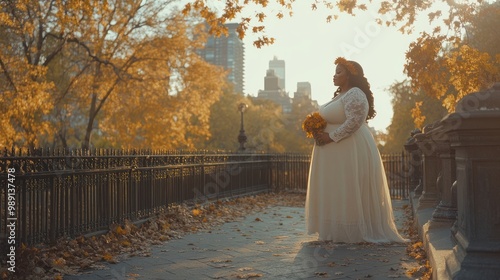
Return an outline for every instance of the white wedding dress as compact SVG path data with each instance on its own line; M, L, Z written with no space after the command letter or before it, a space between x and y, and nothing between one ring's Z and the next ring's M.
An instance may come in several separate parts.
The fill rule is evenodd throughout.
M390 242L407 242L399 233L394 222L394 218L391 201L384 169L381 158L374 139L365 121L368 111L368 102L365 95L361 89L355 87L344 93L337 96L331 101L321 106L319 110L320 115L328 122L325 132L329 133L334 142L321 146L314 145L311 160L305 209L307 229L309 234L318 234L319 240L327 240L350 243L365 242L383 243Z

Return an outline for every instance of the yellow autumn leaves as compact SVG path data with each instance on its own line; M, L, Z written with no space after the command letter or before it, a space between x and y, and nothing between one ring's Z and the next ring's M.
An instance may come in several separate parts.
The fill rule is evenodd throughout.
M433 36L424 33L416 42L410 45L410 49L407 54L407 62L405 66L405 72L411 79L411 83L414 91L422 90L428 95L441 100L443 105L449 112L453 112L458 101L466 95L475 92L486 89L491 86L496 81L500 80L500 54L493 56L462 42L456 42L462 45L447 51L443 50L442 46L447 44L447 39L443 36ZM416 105L414 113L417 127L421 127L422 121L418 113L420 111Z
M222 209L217 206L222 204L222 202L218 201L214 204L204 205L205 206L198 205L191 211L192 217L203 223L206 223L210 221L213 221L214 217L216 219L225 215L223 207ZM227 202L231 205L232 203Z
M409 256L414 259L418 262L418 266L412 268L407 271L407 274L412 277L418 277L418 279L427 280L432 279L432 268L427 257L424 244L420 239L418 232L418 230L415 225L412 207L406 204L404 207L406 219L404 226L406 226L404 230L406 234L410 238L411 242L407 246L406 251Z
M210 135L209 128L210 107L227 87L226 72L206 62L196 52L203 46L207 36L200 19L193 16L187 18L172 9L171 5L160 5L154 0L104 1L42 1L20 0L0 2L0 115L0 147L16 147L21 148L47 146L70 148L113 147L117 148L148 147L157 149L194 148L197 142L205 141Z

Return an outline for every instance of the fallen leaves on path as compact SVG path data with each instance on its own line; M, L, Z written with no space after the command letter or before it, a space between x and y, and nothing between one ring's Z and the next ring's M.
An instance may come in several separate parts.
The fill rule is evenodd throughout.
M236 275L236 278L241 279L247 279L259 277L262 277L263 275L259 273L249 273L245 274L240 274Z
M417 278L421 280L427 280L432 279L432 267L431 267L423 244L418 235L418 231L416 227L415 228L413 213L410 205L405 208L405 214L406 218L405 223L405 232L409 237L411 241L406 250L408 255L414 259L419 262L419 266L410 269L406 272L409 276Z
M1 279L62 279L62 276L69 274L77 274L84 270L101 268L100 262L116 263L124 258L136 256L150 256L150 247L172 239L181 238L183 235L203 230L207 231L224 223L236 220L254 212L261 211L271 206L304 206L305 194L299 193L269 193L230 199L225 199L193 205L183 204L169 206L165 212L158 214L139 226L127 221L123 225L115 224L111 225L108 232L102 235L95 235L90 237L80 236L72 239L64 238L57 241L55 245L40 244L32 247L21 246L17 252L16 267L23 268L14 274L6 271L1 271ZM244 279L263 276L257 273L248 273L244 275Z

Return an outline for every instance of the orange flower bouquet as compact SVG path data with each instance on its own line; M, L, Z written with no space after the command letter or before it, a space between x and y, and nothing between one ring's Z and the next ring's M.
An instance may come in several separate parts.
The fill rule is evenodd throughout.
M320 112L315 112L311 114L308 114L302 124L302 128L306 133L306 137L309 138L313 138L315 133L321 132L322 131L326 128L327 122L323 119L319 113Z

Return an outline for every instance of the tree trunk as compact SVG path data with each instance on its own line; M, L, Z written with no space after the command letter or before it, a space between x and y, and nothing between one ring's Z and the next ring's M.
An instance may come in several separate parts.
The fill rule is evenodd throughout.
M91 106L89 112L89 118L87 127L84 140L82 143L82 149L89 149L90 147L90 140L94 122L95 118L95 114L97 98L97 94L93 92L92 97Z

